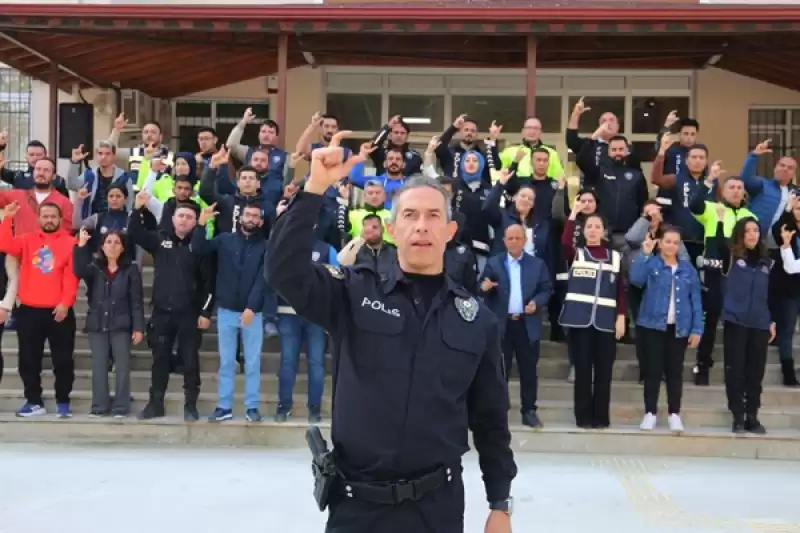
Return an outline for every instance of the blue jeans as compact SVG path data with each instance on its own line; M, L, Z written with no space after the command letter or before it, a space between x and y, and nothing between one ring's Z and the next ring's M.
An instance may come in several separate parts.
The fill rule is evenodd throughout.
M288 409L292 406L293 394L301 348L305 340L308 375L308 406L320 408L324 386L326 334L323 328L299 316L280 314L279 319L279 327L281 351L281 361L279 373L279 402L281 406Z
M793 349L792 342L798 318L800 315L800 299L782 298L778 305L779 311L776 317L776 332L779 355L781 361L793 361Z
M218 390L219 398L218 407L228 410L232 409L234 397L236 369L237 335L241 330L242 343L245 366L245 389L244 404L247 409L258 409L260 401L260 385L261 377L260 368L263 339L263 318L261 313L256 313L250 324L244 328L240 323L241 317L240 312L219 308L217 312L218 338L220 357L219 380Z

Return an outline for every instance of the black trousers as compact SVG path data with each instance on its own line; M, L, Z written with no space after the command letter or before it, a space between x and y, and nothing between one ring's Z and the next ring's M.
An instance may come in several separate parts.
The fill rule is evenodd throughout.
M722 274L718 271L705 271L705 289L702 295L702 304L704 312L704 331L699 345L697 351L696 361L699 368L704 369L710 369L713 365L713 352L716 339L718 325L722 309L723 298L722 291Z
M636 357L640 372L640 378L643 374L643 367L644 369L643 356L644 349L641 329L636 323L638 317L640 305L642 300L643 290L635 285L628 284L626 291L626 295L629 312L631 318L630 327L635 329L635 333L634 337Z
M735 417L741 417L746 414L752 416L756 415L760 407L762 388L762 382L764 377L770 331L750 328L725 321L723 330L724 344L725 381L729 409Z
M644 381L644 401L646 413L656 414L661 386L662 376L666 381L668 408L669 414L679 414L681 409L683 368L688 337L677 338L674 325L668 325L666 331L661 331L643 327L636 330L642 334Z
M610 405L610 392L613 368L616 352L616 341L613 333L590 328L569 328L568 338L574 359L575 378L574 387L574 407L575 419L578 426L606 427L610 425L609 409Z
M565 330L558 323L567 289L567 285L565 281L556 280L553 284L553 292L548 302L548 315L550 326L550 340L553 342L564 342L566 338Z
M506 322L506 327L502 342L506 374L506 380L509 378L514 358L516 358L520 380L521 398L521 412L536 411L538 384L538 365L540 354L540 341L530 342L523 318L514 321L509 318Z
M154 308L152 314L154 342L152 347L153 355L150 397L151 401L163 402L169 379L173 356L173 347L177 338L178 356L183 365L184 375L184 388L187 404L195 405L199 394L200 386L199 350L201 343L201 332L197 327L198 314L193 312L172 312Z
M464 488L460 468L455 467L453 471L452 481L435 491L425 495L419 501L406 501L398 505L383 505L360 501L354 498L347 498L340 494L332 496L329 511L329 516L325 533L464 533Z
M15 319L18 337L19 373L23 383L26 402L37 405L43 405L42 396L41 375L45 341L49 344L55 379L55 395L57 403L69 404L74 381L74 355L76 324L74 312L71 308L63 322L55 322L52 308L36 308L20 304L15 313Z

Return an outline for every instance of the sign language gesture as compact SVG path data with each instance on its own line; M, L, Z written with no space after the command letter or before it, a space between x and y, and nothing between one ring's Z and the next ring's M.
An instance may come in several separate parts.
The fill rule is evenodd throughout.
M720 221L724 221L724 219L726 212L726 206L721 202L720 202L716 204L715 212L716 210L717 220Z
M367 142L362 144L360 147L359 156L366 160L369 155L378 148L370 142Z
M202 209L198 222L198 225L205 226L209 220L213 219L218 213L216 210L216 203L214 203Z
M583 207L583 203L580 198L576 198L572 206L571 212L568 218L569 220L574 221L576 220L577 216L581 211Z
M666 134L662 136L659 149L659 155L663 156L666 152L676 141L675 135L670 134Z
M453 123L453 125L455 128L460 130L464 123L467 117L467 115L466 114L462 114L457 117Z
M304 154L296 152L294 152L290 155L289 166L291 168L296 168L297 164L298 164L305 159L305 158Z
M322 115L319 111L316 111L312 116L311 120L311 124L318 127L321 126L323 120Z
M18 212L20 205L15 201L5 206L4 211L4 216L10 218L14 218Z
M124 113L120 113L116 118L114 122L114 130L118 131L122 131L128 124L127 120Z
M252 122L254 120L255 116L253 112L252 107L248 107L245 111L241 120L247 124L248 124Z
M595 132L591 135L592 140L597 140L598 138L602 138L607 137L610 133L610 127L607 122L602 122L599 126Z
M77 193L77 198L80 200L84 200L90 196L92 192L87 188L89 187L84 186L84 187L80 189Z
M500 135L503 127L502 125L496 125L496 121L492 121L489 130L489 136L491 140L496 141Z
M498 283L487 278L486 278L481 282L480 287L481 291L486 292L488 292L495 288L498 284Z
M499 170L492 168L490 170L491 180L494 182L499 182L504 186L515 173L508 170L510 169L505 169Z
M158 173L162 173L166 171L167 167L165 160L161 158L156 158L151 161L151 169Z
M331 186L335 185L343 178L348 175L355 165L366 160L363 151L357 156L352 156L344 162L344 150L340 147L342 139L349 137L352 133L351 131L340 131L333 136L328 147L314 149L311 155L311 160L309 178L305 186L307 192L322 194Z
M582 96L575 105L573 109L573 114L580 116L586 112L591 110L591 107L586 106L584 101L584 97Z
M142 190L136 195L135 199L135 203L134 205L135 209L142 209L150 199L151 197L150 193L146 190Z
M434 136L429 141L427 146L426 153L433 154L440 144L441 144L438 137Z
M91 237L89 233L86 228L81 228L79 233L78 240L78 246L80 247L84 247L89 241Z
M650 235L649 231L641 245L641 251L646 255L652 254L658 242L658 240L652 238L651 233Z
M673 124L674 124L679 120L678 111L676 110L672 110L668 115L665 120L664 125L665 128L671 128Z
M76 148L72 150L71 157L71 163L78 163L84 161L90 154L83 151L84 145L81 144Z
M228 161L228 151L226 145L222 145L220 149L212 156L209 165L210 168L215 169L224 164Z
M709 170L708 176L709 180L713 181L717 181L725 172L722 168L722 160L716 160L711 166Z
M759 156L768 153L772 152L770 145L772 141L771 139L766 139L760 143L753 149L753 153Z
M780 232L782 241L782 247L787 248L791 245L791 241L796 233L796 229L789 230L785 224L781 226Z

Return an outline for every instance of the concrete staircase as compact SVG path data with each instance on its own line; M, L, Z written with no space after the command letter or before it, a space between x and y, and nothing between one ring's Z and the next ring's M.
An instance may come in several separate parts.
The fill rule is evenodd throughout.
M760 457L800 459L800 390L782 387L777 352L770 348L760 417L770 433L766 436L733 436L730 432L730 416L727 410L722 371L722 346L717 346L714 357L719 364L712 369L710 388L691 385L692 350L687 355L682 416L688 431L680 436L671 435L663 429L646 434L638 430L643 408L642 387L637 383L638 373L633 346L619 345L612 389L611 429L600 431L579 430L574 427L572 408L573 386L565 381L568 371L565 346L543 340L540 363L539 414L545 425L545 430L535 431L519 425L519 383L513 370L510 386L514 448L521 451L715 456ZM6 370L0 389L0 440L11 441L112 443L139 443L295 447L304 447L307 384L303 358L296 384L293 421L283 424L272 423L248 424L242 420L243 408L238 404L233 411L239 420L218 424L203 421L186 425L182 419L182 376L172 375L166 400L167 419L142 423L132 418L121 420L88 418L91 401L91 357L86 336L78 332L75 352L76 376L72 401L75 417L70 420L58 420L51 414L31 419L18 419L12 414L24 401L21 381L17 372L18 361L16 333L6 332L2 344ZM198 407L203 417L216 406L218 358L215 323L204 336L200 355L202 384ZM278 339L267 339L264 344L261 364L262 378L262 412L269 421L277 402ZM147 401L152 355L144 345L133 351L132 374L133 408L138 411ZM53 385L50 360L44 360L43 385L47 410L54 412ZM79 327L84 324L87 302L82 295L75 306ZM152 280L152 268L145 268L145 291L149 297ZM236 376L237 401L241 399L244 383L243 376ZM330 396L326 394L323 409L324 416L330 412ZM659 416L661 428L666 426L665 406ZM661 401L664 406L666 392L662 390ZM330 392L330 377L326 384L326 392Z

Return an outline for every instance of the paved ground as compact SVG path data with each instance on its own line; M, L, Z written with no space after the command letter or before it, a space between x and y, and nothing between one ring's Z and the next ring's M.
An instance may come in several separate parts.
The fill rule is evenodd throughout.
M224 531L310 533L323 531L324 515L316 511L312 499L307 453L230 449L198 449L3 445L0 449L0 533L177 533L217 533ZM646 457L560 455L522 455L517 458L521 473L514 487L517 508L514 518L515 531L640 533L644 531L741 532L800 532L800 464L795 462L753 461L722 459L666 459ZM467 457L468 533L481 533L486 508L475 456Z

